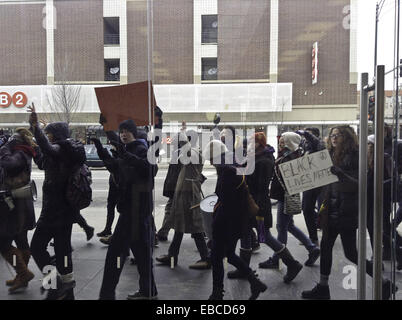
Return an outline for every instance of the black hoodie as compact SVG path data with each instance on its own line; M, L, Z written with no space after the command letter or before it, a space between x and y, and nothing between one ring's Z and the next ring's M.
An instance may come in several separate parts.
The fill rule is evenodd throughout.
M34 160L40 170L45 170L45 177L43 185L43 199L41 215L38 221L38 225L43 224L49 227L58 227L75 222L75 217L79 212L70 206L66 198L66 189L70 175L71 175L75 164L71 162L72 157L71 150L66 146L71 146L67 139L70 137L70 131L67 123L61 122L56 122L48 125L45 129L45 131L53 134L55 141L51 144L40 128L34 129L34 135L37 143L40 149ZM83 145L80 154L85 156L85 151Z

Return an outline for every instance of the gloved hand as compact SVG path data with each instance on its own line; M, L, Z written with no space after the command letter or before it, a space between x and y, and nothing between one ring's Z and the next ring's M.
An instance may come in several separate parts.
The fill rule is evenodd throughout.
M124 145L118 142L114 141L110 141L110 144L114 146L116 150L118 156L121 157L126 153L126 151Z
M99 123L103 126L106 122L107 124L107 121L103 114L101 113L99 119Z
M344 172L343 171L343 170L336 166L332 166L330 169L331 173L339 177L340 176L342 176Z
M118 158L118 154L116 150L114 149L110 149L110 151L112 155L114 158Z
M99 139L95 138L94 138L89 139L93 142L98 152L98 154L100 153L103 148L102 144Z

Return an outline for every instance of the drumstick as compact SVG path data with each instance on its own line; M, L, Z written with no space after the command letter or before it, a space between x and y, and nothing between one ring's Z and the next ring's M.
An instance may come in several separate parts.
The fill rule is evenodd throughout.
M190 210L194 209L200 206L200 204L196 204L198 205L195 205L191 207L190 206Z

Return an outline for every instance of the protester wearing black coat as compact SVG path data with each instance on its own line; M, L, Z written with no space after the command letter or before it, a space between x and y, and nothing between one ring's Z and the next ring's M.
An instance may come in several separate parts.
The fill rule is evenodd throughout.
M254 172L250 175L246 176L246 180L249 187L250 192L260 209L258 215L264 218L264 225L267 229L272 227L272 214L271 201L269 195L269 186L273 176L274 160L273 154L274 152L274 148L268 145L255 154L255 168Z
M121 123L119 128L122 144L115 141L110 141L116 148L117 158L113 158L102 146L98 139L92 139L97 149L99 157L104 161L106 168L115 176L118 189L117 209L120 215L111 240L106 257L104 274L99 298L103 300L115 300L115 290L130 247L135 256L139 273L139 291L132 295L128 295L128 299L151 299L157 297L157 290L154 282L152 260L152 248L154 236L152 222L152 192L153 178L151 165L147 158L148 149L142 141L137 140L137 129L133 120L126 120Z
M212 231L213 235L211 255L213 282L213 290L209 300L219 300L223 299L223 281L224 277L223 258L227 257L229 263L235 266L242 274L246 274L247 278L250 283L251 294L250 299L256 299L260 293L267 289L266 285L260 281L252 270L235 252L237 242L249 229L248 225L250 218L247 211L247 196L241 186L245 181L245 177L237 174L236 168L232 165L225 165L225 155L228 151L224 144L218 140L213 140L204 148L204 158L210 161L217 168L218 178L215 192L218 197L218 201L213 214L213 218Z
M50 255L47 249L48 243L53 239L56 258L56 266L59 276L57 289L49 289L47 299L53 300L68 299L74 299L73 289L75 285L73 273L71 241L72 226L79 214L79 209L73 208L67 199L66 189L69 182L69 178L73 173L75 168L83 164L86 159L85 150L82 144L74 147L69 139L70 131L67 123L63 122L50 123L44 129L46 136L39 126L34 107L30 109L31 113L29 121L37 143L40 149L37 156L34 160L40 170L44 170L45 176L42 189L43 193L42 210L31 243L32 256L39 268L44 274L48 273L47 267L52 264Z

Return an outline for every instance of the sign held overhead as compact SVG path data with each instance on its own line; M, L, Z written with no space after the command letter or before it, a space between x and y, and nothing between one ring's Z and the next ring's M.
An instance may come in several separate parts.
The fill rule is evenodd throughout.
M118 129L118 125L124 120L131 119L135 121L136 125L141 126L150 125L154 125L154 110L156 103L152 82L148 81L143 81L126 85L106 87L95 88L96 95L101 113L107 121L104 125L104 129L107 131L114 131Z

